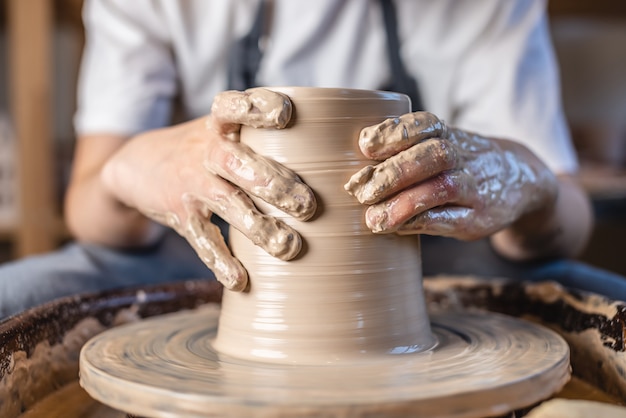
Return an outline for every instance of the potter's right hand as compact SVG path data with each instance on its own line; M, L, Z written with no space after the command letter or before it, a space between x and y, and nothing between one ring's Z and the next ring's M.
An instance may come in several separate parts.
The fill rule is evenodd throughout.
M300 220L307 220L315 213L316 204L313 192L293 172L272 160L259 155L238 140L241 125L263 128L284 128L291 117L291 103L286 96L263 89L252 89L245 92L229 91L216 96L210 116L172 127L144 133L131 139L107 163L102 172L102 179L107 188L123 203L138 210L152 219L172 227L188 240L202 260L229 290L244 290L247 284L247 273L239 261L232 256L217 226L209 221L214 212L270 254L284 260L293 259L301 249L301 239L297 232L281 221L261 213L255 207L249 195L258 197Z

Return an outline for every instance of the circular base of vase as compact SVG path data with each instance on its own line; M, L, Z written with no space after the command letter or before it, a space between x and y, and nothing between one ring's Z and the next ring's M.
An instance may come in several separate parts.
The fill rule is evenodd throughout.
M569 349L566 342L554 332L529 322L493 313L465 312L438 313L431 316L432 330L440 342L434 350L412 354L390 354L373 357L366 363L311 366L286 365L252 362L222 355L210 345L217 332L220 305L211 305L203 309L166 315L114 328L96 336L83 347L80 357L80 383L92 397L105 404L134 415L150 417L279 416L370 416L479 417L499 415L535 404L557 392L569 379Z

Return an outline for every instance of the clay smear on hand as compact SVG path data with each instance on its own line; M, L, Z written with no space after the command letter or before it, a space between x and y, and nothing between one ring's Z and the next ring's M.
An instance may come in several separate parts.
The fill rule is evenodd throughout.
M379 124L364 128L360 133L359 142L359 146L364 155L370 159L381 160L388 158L400 152L409 148L417 143L429 138L445 138L447 135L447 127L439 118L431 113L425 112L417 112L403 115L400 117L388 119Z
M345 185L344 189L364 204L373 204L388 196L417 181L427 179L440 171L442 164L449 168L452 162L445 149L441 149L441 145L435 142L426 142L422 147L413 147L417 144L429 138L442 137L447 134L447 127L435 115L425 112L418 112L404 115L400 117L386 120L380 124L365 128L360 132L359 143L360 148L366 157L377 160L387 160L382 163L375 165L369 165L355 173ZM421 160L425 164L418 164Z
M290 120L292 111L291 103L287 96L261 88L256 88L243 91L229 91L223 92L216 96L213 102L211 113L217 120L221 122L224 129L221 133L226 133L239 130L240 124L256 128L284 128Z
M173 228L190 243L203 262L210 267L219 282L229 290L240 291L247 289L248 274L237 258L233 257L218 227L210 221L213 213L219 214L225 221L243 233L256 245L262 248L269 254L282 260L290 260L300 252L302 245L301 237L294 229L277 219L259 212L249 197L240 190L233 188L232 193L220 193L208 198L187 193L182 198L185 214L183 223L175 213L169 213L164 216L153 212L146 214L150 217Z
M419 112L394 119L389 119L378 125L364 129L361 133L360 144L363 153L372 158L385 160L378 164L367 166L352 176L344 188L362 203L371 205L366 212L366 224L375 233L397 232L403 234L421 233L454 237L469 240L485 237L513 223L523 215L552 202L556 193L555 177L543 163L521 144L501 139L489 138L459 129L447 127L434 116L428 113Z
M211 151L211 161L223 161L222 164L207 164L207 169L242 188L242 189L300 220L309 220L314 214L317 207L313 192L295 173L269 158L257 154L247 146L237 141L241 124L257 128L284 128L291 118L292 108L291 103L286 95L260 88L255 88L244 92L228 91L217 96L212 107L212 114L208 124L209 129L215 129L236 136L237 142L224 143L217 149Z
M299 220L309 220L314 214L317 207L315 198L311 189L292 171L271 159L255 153L251 148L238 142L225 141L219 149L212 150L213 155L212 160L225 161L219 165L206 165L208 170L238 186L252 195L257 197ZM223 155L214 155L221 152Z
M315 213L316 203L312 190L302 182L294 172L266 157L257 154L249 147L239 142L238 137L241 124L257 128L284 128L290 120L292 107L289 99L282 94L259 88L243 92L231 91L222 93L215 98L206 128L219 132L223 139L218 147L210 148L205 167L211 173L239 187L227 192L214 194L211 199L190 195L185 196L185 206L188 217L185 235L205 262L212 267L218 279L230 290L243 290L247 283L247 275L241 263L231 255L218 230L211 225L205 225L209 220L211 213L216 213L231 225L243 233L256 245L262 248L269 254L282 260L290 260L300 252L302 244L299 234L292 228L281 221L259 212L247 194L254 195L300 220L309 219Z
M258 211L249 196L256 196L299 220L309 219L316 211L316 202L312 190L292 171L266 157L257 154L249 147L239 142L240 125L273 129L285 128L291 116L291 102L285 95L262 89L253 89L245 92L233 91L224 92L216 97L212 108L213 112L200 126L200 133L196 127L189 135L207 143L189 159L196 158L200 164L193 164L204 170L187 179L179 201L169 204L170 210L164 213L154 210L143 211L152 218L169 225L188 240L199 256L227 289L240 291L246 289L248 281L247 272L240 262L232 255L219 230L210 220L214 212L269 254L282 260L290 260L300 252L302 245L301 237L294 229L282 221Z

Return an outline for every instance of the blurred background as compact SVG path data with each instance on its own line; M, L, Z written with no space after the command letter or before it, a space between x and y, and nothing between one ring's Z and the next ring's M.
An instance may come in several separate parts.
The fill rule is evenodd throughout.
M81 21L82 0L0 0L0 262L53 249L70 238L62 221L62 197L68 180L74 140L72 121L75 105L75 87L84 37ZM582 164L581 179L593 200L596 219L596 226L590 244L580 258L589 263L626 275L626 105L626 0L550 0L548 4L551 27L557 55L560 63L565 111Z

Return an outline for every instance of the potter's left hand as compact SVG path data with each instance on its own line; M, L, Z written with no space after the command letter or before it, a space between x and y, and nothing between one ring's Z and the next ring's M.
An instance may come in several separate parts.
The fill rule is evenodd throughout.
M344 187L363 204L371 205L366 212L366 224L375 233L423 234L449 236L464 240L478 239L496 232L513 223L523 215L554 204L557 197L558 183L554 174L531 152L521 144L506 140L489 138L447 126L434 115L426 112L417 112L388 120L362 130L358 145L365 156L382 162L364 168L355 174Z

